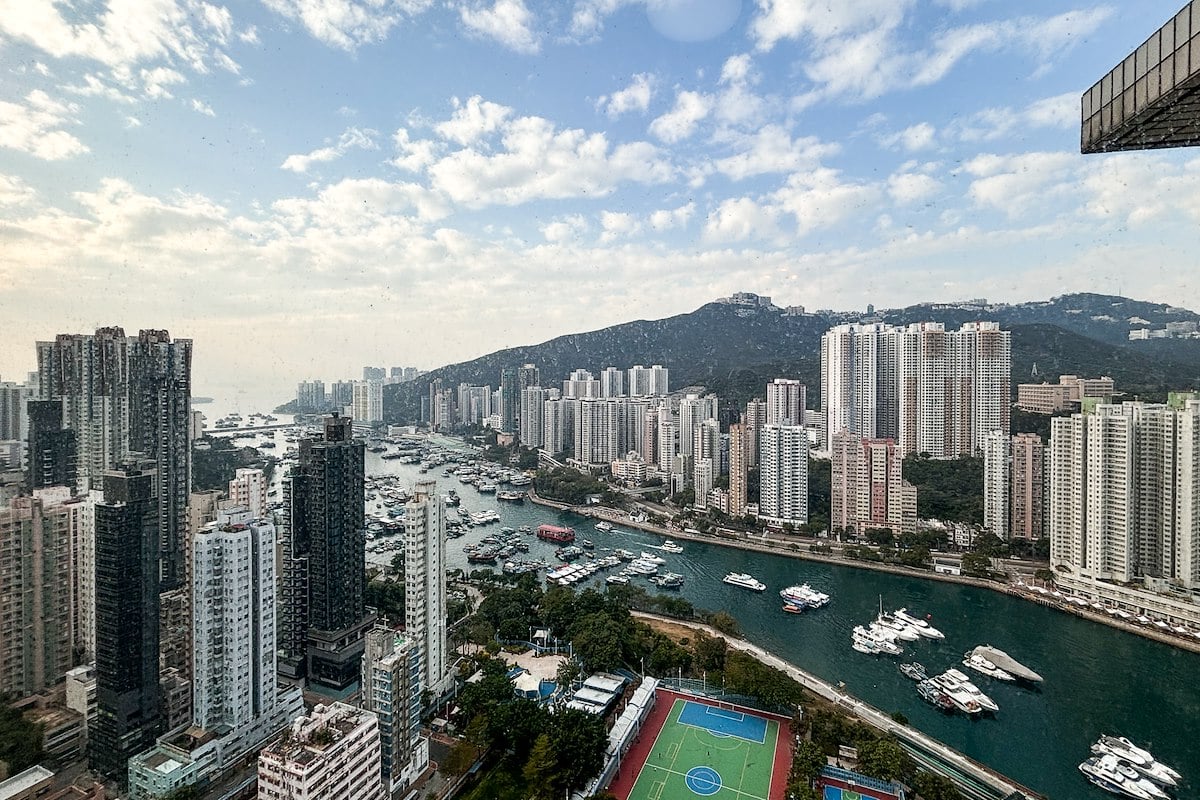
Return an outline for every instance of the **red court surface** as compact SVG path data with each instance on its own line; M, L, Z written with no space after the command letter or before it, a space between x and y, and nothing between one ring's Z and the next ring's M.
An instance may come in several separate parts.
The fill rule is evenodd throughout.
M621 759L621 765L607 790L621 800L628 800L639 775L653 749L656 738L667 721L675 700L682 699L716 707L720 701L659 688L656 692L655 704L645 720L631 747ZM745 712L777 721L779 725L779 734L774 757L770 794L768 800L784 800L788 774L791 766L793 738L788 718L755 709L732 706ZM730 704L720 704L728 708Z

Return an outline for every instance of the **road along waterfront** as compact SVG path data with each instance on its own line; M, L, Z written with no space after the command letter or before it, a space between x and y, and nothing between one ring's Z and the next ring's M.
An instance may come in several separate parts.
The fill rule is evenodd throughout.
M599 531L589 517L530 504L509 505L443 474L444 466L421 474L417 467L367 454L367 474L394 474L404 487L421 480L437 480L442 492L455 488L468 510L498 509L499 524L473 528L466 536L448 541L449 567L471 569L461 548L500 528L551 523L574 526L580 539L592 539L598 556L608 547L657 553L668 561L662 568L685 575L681 595L700 608L729 611L740 623L744 638L829 683L845 682L848 693L887 713L901 711L916 728L1039 793L1057 800L1103 798L1105 794L1086 783L1076 768L1100 733L1120 734L1149 746L1158 757L1184 771L1190 783L1182 797L1200 782L1200 738L1190 735L1200 721L1199 655L1104 626L989 589L721 546L710 542L681 540L685 552L674 555L655 550L663 538L617 522L612 532ZM1001 705L995 718L975 720L941 714L919 699L912 683L898 672L895 660L861 655L850 648L850 629L874 618L881 598L888 609L904 606L920 616L928 614L947 637L945 642L923 641L907 644L904 660L920 660L932 673L959 665L964 651L982 643L1000 647L1047 678L1040 691L995 683L979 675L977 683ZM778 589L804 581L833 596L827 608L798 615L783 614ZM760 595L724 584L720 578L729 572L749 572L769 586ZM552 560L555 547L529 536L530 557ZM368 554L372 561L386 565L399 550ZM636 578L636 584L655 591L654 585ZM592 582L603 589L601 573Z

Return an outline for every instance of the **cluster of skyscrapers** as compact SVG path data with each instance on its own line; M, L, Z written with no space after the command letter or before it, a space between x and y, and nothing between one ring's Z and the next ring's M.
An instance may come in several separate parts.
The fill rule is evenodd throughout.
M350 418L335 414L325 419L322 432L300 440L298 464L283 481L283 508L268 506L268 479L259 469L238 469L227 491L192 492L191 342L151 329L130 337L116 327L37 343L38 372L22 385L2 384L0 424L17 445L4 447L0 476L0 597L8 598L0 623L0 691L47 712L49 756L65 763L86 756L94 770L129 787L130 797L148 798L203 784L241 764L290 725L296 733L259 760L267 788L283 778L273 767L294 757L309 765L343 751L327 745L362 725L372 734L347 738L369 779L336 796L378 798L387 789L406 785L428 766L428 743L419 736L422 691L443 692L450 684L446 639L444 505L431 484L420 486L408 506L407 576L412 580L403 636L379 624L365 604L364 442L354 438ZM321 705L305 718L302 688L348 695L357 683L363 708ZM321 748L305 738L318 731Z
M392 367L389 372L385 367L363 367L363 380L335 381L327 385L323 380L302 381L298 384L295 402L296 410L301 413L320 413L335 412L350 416L358 423L375 424L383 421L383 385L413 381L424 372L414 367Z

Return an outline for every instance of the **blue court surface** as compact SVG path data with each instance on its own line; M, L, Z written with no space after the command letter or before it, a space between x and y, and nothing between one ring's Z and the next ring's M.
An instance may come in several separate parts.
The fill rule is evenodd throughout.
M680 724L703 729L717 736L733 737L757 744L762 744L766 741L767 719L742 713L731 709L719 708L689 701L686 701L678 720Z

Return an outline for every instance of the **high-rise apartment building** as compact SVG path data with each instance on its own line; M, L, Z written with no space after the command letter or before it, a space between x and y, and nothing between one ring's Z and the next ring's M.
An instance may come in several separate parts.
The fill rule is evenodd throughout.
M607 464L622 457L628 450L622 438L627 409L626 404L618 399L585 398L578 401L575 413L573 459L586 464Z
M562 396L579 399L594 398L601 398L601 385L591 372L583 369L578 369L571 372L567 379L563 381Z
M383 788L380 767L381 755L378 717L374 713L335 701L328 706L317 705L310 714L294 721L288 734L262 751L258 760L258 797L262 800L293 800L300 797L309 800L382 800L389 795Z
M573 456L575 412L578 406L578 401L566 398L543 400L542 448L552 454L565 453L568 457Z
M281 642L287 674L306 674L311 683L341 691L358 679L364 632L373 621L365 606L364 442L352 438L351 419L336 415L325 418L323 438L300 441L298 463L285 483L290 504L289 529L285 534L283 592L292 607L287 611L286 639ZM296 638L301 615L305 632L303 667Z
M492 390L490 385L480 386L472 386L462 382L458 389L458 421L465 425L482 425L492 414Z
M519 438L522 445L533 448L541 448L545 446L545 420L544 409L546 400L556 399L558 395L558 389L544 389L538 386L522 389L520 398L521 406L519 426Z
M41 399L62 402L64 426L75 433L78 484L81 491L100 484L102 475L136 453L154 460L158 485L157 498L159 582L162 591L180 588L185 583L186 563L184 544L187 499L191 482L191 443L189 435L192 341L183 339L173 341L165 330L141 330L137 337L126 337L121 327L99 328L94 335L59 334L53 342L37 342Z
M604 398L611 398L620 397L625 395L624 384L624 372L615 367L609 366L603 369L600 375L600 396Z
M95 508L96 633L97 719L89 734L89 757L93 770L124 782L128 759L152 746L161 729L159 698L159 668L158 517L157 478L152 461L103 473L103 499Z
M336 381L330 384L328 391L323 393L324 400L313 410L326 411L333 410L341 413L352 406L355 381L345 381Z
M268 508L267 503L268 482L262 469L255 468L236 468L235 477L228 483L228 500L231 505L245 507L248 511L251 519L259 519L265 516Z
M748 499L748 468L747 459L749 447L747 428L743 423L734 423L729 430L729 494L728 498L729 514L734 517L745 516Z
M716 477L721 474L721 436L718 422L712 418L701 421L694 429L692 450L693 456L693 470L692 477L696 506L707 506L707 498L714 485Z
M760 447L759 440L759 433L763 426L767 424L767 407L765 401L759 400L750 400L747 404L743 422L746 427L747 445L747 467L757 467Z
M1034 541L1042 538L1044 534L1044 506L1045 466L1044 445L1040 436L1028 433L1015 434L1011 439L1010 470L1010 496L1008 516L1009 536Z
M1005 432L997 430L988 434L984 441L983 459L984 471L983 496L983 524L985 530L1005 539L1009 536L1009 516L1011 492L1011 439Z
M387 371L385 367L364 366L362 370L362 379L364 382L375 381L383 382L387 375Z
M665 396L669 394L669 368L655 364L650 369L651 377L649 394L655 396Z
M507 367L501 369L500 382L500 406L501 432L508 433L516 433L518 429L518 422L520 398L520 391L518 373L515 368Z
M772 525L799 525L808 521L808 467L809 447L807 435L801 426L765 425L760 432L760 478L759 517Z
M1131 403L1097 405L1093 411L1053 419L1049 452L1050 494L1044 505L1051 548L1051 565L1059 582L1079 592L1147 604L1146 609L1161 604L1155 612L1176 616L1180 608L1192 608L1192 618L1200 617L1183 596L1200 588L1200 453L1200 395L1172 395L1166 404ZM1177 592L1179 600L1161 600L1139 591L1138 584L1146 588Z
M383 421L383 380L365 380L354 382L352 393L351 416L360 423L375 424Z
M37 693L59 682L75 664L73 650L76 643L76 612L72 605L77 565L73 552L75 530L74 511L79 504L62 488L62 496L16 497L9 506L0 507L0 599L0 685L5 693L18 698Z
M860 534L870 529L887 529L897 535L916 531L916 488L902 478L903 459L894 441L889 439L862 439L843 432L835 437L831 458L831 525L834 530Z
M805 385L798 380L777 378L766 385L766 415L765 424L776 425L803 425L806 396Z
M679 435L679 454L688 457L692 457L696 427L706 419L719 419L719 402L717 396L712 394L701 397L690 393L680 401L678 411Z
M322 380L301 381L297 387L296 404L301 411L325 411L331 403L327 399L325 386Z
M863 438L895 438L903 454L926 453L935 458L949 458L982 453L984 436L995 430L1009 431L1011 335L992 322L973 322L948 333L940 323L918 323L898 328L880 323L839 325L822 336L822 401L828 447L832 450L832 437L844 431Z
M10 381L0 381L0 440L15 441L24 441L27 435L26 404L31 397L26 386ZM20 468L20 464L12 464L11 468L16 469Z
M381 757L381 775L385 789L391 792L405 788L429 766L429 740L421 735L421 646L417 640L383 626L378 626L367 633L361 685L362 706L378 716Z
M56 486L67 486L73 489L78 485L77 458L74 432L64 427L62 402L54 400L29 400L27 404L28 432L28 446L26 475L29 488L34 489Z
M421 481L414 488L412 498L406 506L405 528L405 630L421 647L421 688L439 696L450 689L452 682L448 649L446 563L446 507L433 481Z

